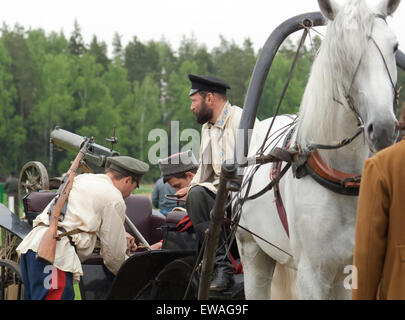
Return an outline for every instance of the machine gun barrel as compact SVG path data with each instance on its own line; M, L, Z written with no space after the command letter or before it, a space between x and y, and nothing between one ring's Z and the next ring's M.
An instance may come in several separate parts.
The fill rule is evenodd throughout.
M53 144L59 148L77 153L80 150L86 139L81 136L63 129L57 127L50 133L50 140ZM118 151L113 151L108 148L93 142L89 145L88 150L84 158L93 171L100 174L101 170L100 169L105 167L107 157L116 156L120 155Z

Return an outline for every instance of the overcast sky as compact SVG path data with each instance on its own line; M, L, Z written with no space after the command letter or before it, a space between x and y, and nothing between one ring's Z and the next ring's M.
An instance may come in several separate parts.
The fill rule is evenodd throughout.
M277 26L285 20L297 14L319 10L316 0L167 0L35 0L10 0L2 2L0 20L12 27L17 22L27 29L43 28L46 32L63 30L65 36L69 37L73 29L74 19L78 20L85 42L89 43L94 33L99 40L105 41L110 49L114 33L118 32L122 37L122 43L124 47L135 35L142 41L166 39L171 44L173 49L177 49L183 35L188 37L192 35L201 43L206 44L209 49L219 45L219 35L223 35L228 40L233 40L240 45L247 38L251 39L256 50L262 47L270 34ZM402 3L394 17L389 19L389 24L399 38L401 50L405 51L405 3ZM373 4L380 0L367 0Z

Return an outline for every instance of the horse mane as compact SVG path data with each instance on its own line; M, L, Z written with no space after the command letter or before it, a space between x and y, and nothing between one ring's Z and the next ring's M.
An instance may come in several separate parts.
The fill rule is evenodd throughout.
M372 33L374 15L364 0L347 1L341 8L333 21L328 22L326 35L321 45L318 55L313 64L307 85L304 93L299 112L298 134L297 138L298 142L304 148L310 143L318 143L329 144L338 139L346 138L346 132L342 131L342 127L350 127L355 133L356 120L347 107L343 107L341 103L346 104L345 96L350 87L359 62L368 42L368 36ZM343 112L347 113L353 123L336 123L338 116Z

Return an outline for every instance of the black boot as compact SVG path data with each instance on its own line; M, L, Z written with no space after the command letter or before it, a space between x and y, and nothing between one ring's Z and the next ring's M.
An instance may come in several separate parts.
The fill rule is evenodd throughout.
M234 283L233 270L233 266L227 254L225 247L220 245L217 251L217 255L215 260L214 271L214 276L211 282L209 291L221 292L231 288Z
M212 291L218 292L222 292L227 290L231 288L234 284L233 271L229 272L228 268L223 268L222 266L218 266L214 271L214 278L211 282L209 290Z

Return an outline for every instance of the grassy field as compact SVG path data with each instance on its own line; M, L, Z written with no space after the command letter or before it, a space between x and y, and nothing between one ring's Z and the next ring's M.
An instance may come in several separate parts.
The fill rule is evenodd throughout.
M141 187L137 189L132 193L134 194L139 194L151 196L154 186L154 184L141 184Z

